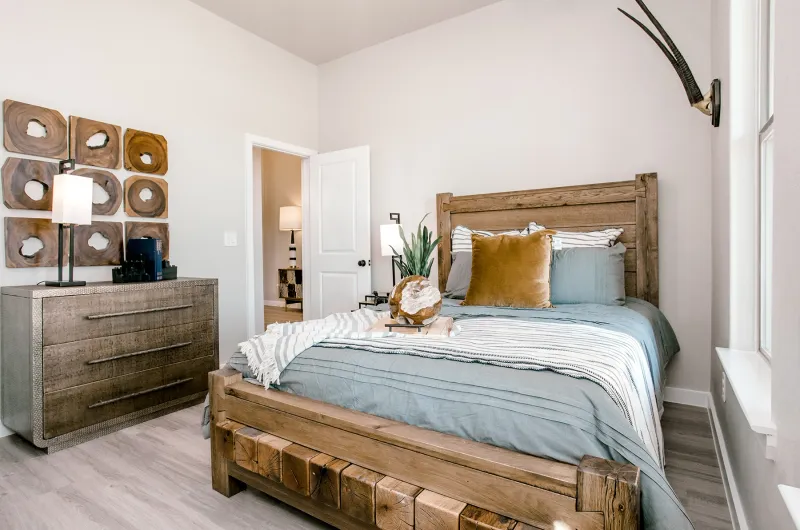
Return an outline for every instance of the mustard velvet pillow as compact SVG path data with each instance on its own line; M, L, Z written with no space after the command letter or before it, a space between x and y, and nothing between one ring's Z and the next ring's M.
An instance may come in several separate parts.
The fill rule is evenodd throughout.
M462 305L473 306L490 306L528 308L553 308L550 299L551 242L553 230L542 230L526 236L516 235L482 236L475 233L472 237L472 275L466 297Z

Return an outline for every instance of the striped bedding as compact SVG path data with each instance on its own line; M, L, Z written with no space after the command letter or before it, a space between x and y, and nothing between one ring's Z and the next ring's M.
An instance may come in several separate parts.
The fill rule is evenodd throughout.
M272 324L264 334L239 344L255 377L266 386L279 382L280 374L298 354L317 344L330 348L352 348L379 353L407 355L472 363L481 363L523 370L551 371L571 377L589 380L601 386L620 410L642 440L654 460L663 468L664 456L658 406L647 356L640 342L625 333L581 324L531 321L493 317L482 317L459 320L451 338L440 338L392 333L386 331L368 332L368 327L388 313L363 309L350 313L335 314L320 320L287 324Z
M583 247L611 247L624 231L620 228L609 228L602 230L587 232L579 232L557 231L553 238L553 249L561 249ZM514 230L497 233L479 230L473 230L461 225L457 226L452 230L451 239L451 248L453 253L459 253L472 252L472 235L476 234L485 236L502 235L528 235L534 232L546 229L546 227L531 221L528 227L522 230Z

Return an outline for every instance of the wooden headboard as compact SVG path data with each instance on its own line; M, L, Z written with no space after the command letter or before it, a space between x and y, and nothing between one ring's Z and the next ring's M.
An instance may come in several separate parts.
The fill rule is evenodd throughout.
M438 233L442 238L438 251L439 289L444 292L452 262L451 249L451 233L454 226L462 225L475 230L500 231L526 228L531 220L548 228L571 231L588 231L619 227L625 229L619 240L628 248L625 257L626 295L646 300L657 306L659 302L658 245L658 215L657 174L638 174L634 180L608 183L524 191L462 196L455 197L452 193L437 194Z

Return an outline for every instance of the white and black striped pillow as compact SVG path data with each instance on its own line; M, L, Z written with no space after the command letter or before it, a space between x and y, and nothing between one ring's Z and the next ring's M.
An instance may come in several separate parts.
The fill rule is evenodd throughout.
M453 229L451 236L451 249L452 253L467 252L472 252L472 235L477 234L485 236L504 235L528 235L529 232L527 228L522 231L515 230L499 233L495 233L487 231L476 230L472 230L466 227L459 225Z
M613 246L616 241L624 231L622 228L609 228L604 230L589 232L577 232L557 231L553 238L553 249L588 247L608 247ZM547 228L534 222L530 222L528 229L530 233Z

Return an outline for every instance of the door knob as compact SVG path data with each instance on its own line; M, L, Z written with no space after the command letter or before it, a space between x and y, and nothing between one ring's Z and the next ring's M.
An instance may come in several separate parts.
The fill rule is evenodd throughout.
M366 261L364 260L359 260L358 262L358 266L361 267L365 267L366 265Z

